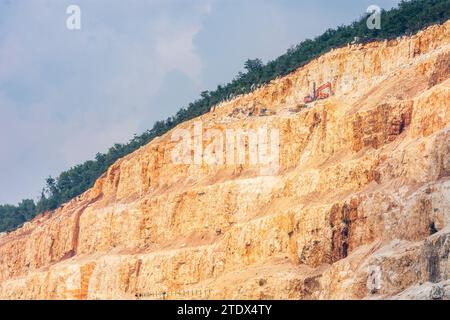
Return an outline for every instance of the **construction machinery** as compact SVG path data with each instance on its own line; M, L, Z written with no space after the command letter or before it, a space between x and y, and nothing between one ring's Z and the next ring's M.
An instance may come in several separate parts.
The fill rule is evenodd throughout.
M317 100L325 99L329 97L333 94L332 89L331 82L327 82L316 89L316 85L317 84L313 83L313 90L312 95L309 95L304 98L304 103L309 103L313 102ZM329 89L329 92L323 92L327 89Z

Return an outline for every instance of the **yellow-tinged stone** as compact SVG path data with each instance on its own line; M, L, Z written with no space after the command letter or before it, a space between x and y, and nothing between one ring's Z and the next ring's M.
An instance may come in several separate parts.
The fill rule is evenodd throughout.
M192 130L195 121L202 121L203 130L271 127L280 131L280 170L274 176L261 176L256 165L179 165L172 162L171 153L175 145L170 132L115 163L96 183L94 187L54 212L42 214L16 231L0 236L0 299L138 299L216 298L299 299L426 298L436 285L441 285L449 298L450 204L450 22L427 29L412 37L347 47L331 51L289 75L251 93L221 104L205 115L176 127ZM304 108L299 107L314 82L321 83L332 81L335 95Z

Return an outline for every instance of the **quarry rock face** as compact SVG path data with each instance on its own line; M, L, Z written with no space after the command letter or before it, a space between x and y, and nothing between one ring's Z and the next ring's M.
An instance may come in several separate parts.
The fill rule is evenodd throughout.
M251 93L221 104L199 118L186 122L112 165L90 190L53 212L44 213L14 232L0 236L0 298L7 299L301 299L450 299L450 22L427 29L412 37L345 47L331 51L289 75ZM173 162L173 151L178 142L173 138L174 131L182 129L191 133L194 140L211 128L225 137L227 130L256 130L266 128L277 133L278 164L272 173L263 172L257 162L211 164L204 156L189 164ZM303 106L303 97L310 93L313 83L320 84L331 81L334 96ZM208 138L201 136L202 150L208 147Z

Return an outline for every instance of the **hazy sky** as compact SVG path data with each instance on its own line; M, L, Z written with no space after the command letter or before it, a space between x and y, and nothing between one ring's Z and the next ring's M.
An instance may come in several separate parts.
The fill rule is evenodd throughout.
M241 70L246 59L259 57L265 61L275 58L306 38L317 36L328 28L351 22L363 14L369 5L376 4L386 9L396 5L399 1L394 0L312 1L290 0L31 0L0 0L0 203L15 203L24 198L36 198L49 175L57 176L59 172L95 156L96 152L104 152L116 142L126 142L136 133L149 129L156 120L164 119L198 97L201 91L214 88L220 83L227 83ZM79 5L82 11L80 31L71 31L66 28L66 8L72 4Z

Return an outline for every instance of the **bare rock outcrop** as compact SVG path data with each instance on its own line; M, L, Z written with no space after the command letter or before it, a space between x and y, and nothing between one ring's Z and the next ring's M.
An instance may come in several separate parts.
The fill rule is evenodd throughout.
M450 205L450 81L449 76L450 22L427 29L411 37L347 47L331 51L289 75L253 92L217 106L209 113L187 122L112 165L90 190L53 212L44 213L14 232L0 235L0 297L6 299L159 299L183 298L336 299L363 299L398 298L449 299ZM211 128L223 133L227 130L269 128L279 131L279 169L273 174L262 174L258 165L253 163L227 164L177 164L172 160L174 130L187 129L194 133L196 121L202 124L201 133ZM321 83L331 80L335 94L328 99L317 101L305 108L299 107L314 82Z

